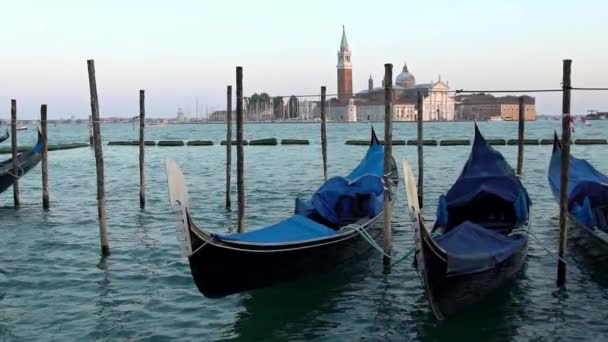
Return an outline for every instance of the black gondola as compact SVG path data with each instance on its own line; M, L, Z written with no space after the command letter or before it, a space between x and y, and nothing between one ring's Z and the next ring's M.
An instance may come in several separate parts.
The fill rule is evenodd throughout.
M594 243L605 251L608 251L608 177L597 170L587 161L570 156L569 163L568 199L569 221L576 227L580 228ZM548 181L555 199L559 204L560 198L561 178L561 146L555 132L553 150L548 172Z
M376 223L382 221L383 211L383 149L372 129L372 136L370 146L364 158L356 168L346 177L334 177L325 182L308 200L296 199L295 214L287 219L264 228L244 233L227 235L212 233L198 228L191 217L188 196L184 177L176 163L170 159L166 163L170 202L180 218L180 241L188 258L193 278L200 292L207 297L216 298L240 292L269 286L312 274L330 271L347 262L352 261L369 250L369 245L364 239L363 235L379 240L382 230L374 228ZM394 162L390 177L394 185L399 180Z
M30 170L36 166L41 161L42 143L42 138L40 130L38 130L38 139L36 145L29 151L20 153L17 155L18 165L18 170L17 174L19 178L26 174ZM0 194L13 185L14 180L13 171L13 160L11 157L10 159L0 162Z
M0 143L1 143L8 139L10 135L9 136L9 132L7 128L2 136L0 136Z
M404 170L408 203L412 211L416 227L416 249L415 264L435 316L440 320L455 314L478 302L518 272L526 259L528 244L529 208L530 201L526 190L502 155L491 147L475 125L475 140L469 157L459 177L448 192L440 197L436 221L431 232L427 231L418 204L416 184L408 164L404 160Z

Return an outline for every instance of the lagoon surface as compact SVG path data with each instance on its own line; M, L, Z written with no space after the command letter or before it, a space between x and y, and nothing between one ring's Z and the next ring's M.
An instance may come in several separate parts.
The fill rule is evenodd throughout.
M315 340L320 341L526 341L608 340L608 263L574 231L569 242L567 286L561 289L555 286L557 264L552 253L558 249L558 209L545 178L552 146L525 146L524 183L533 201L531 230L541 243L531 239L528 261L518 278L477 307L448 321L436 322L410 259L384 271L380 254L371 250L366 259L336 272L219 299L207 299L199 293L192 280L187 260L182 254L175 237L176 219L168 204L164 159L174 158L182 168L188 182L195 219L202 228L225 233L236 220L236 211L227 212L224 207L225 146L218 145L225 137L224 124L174 125L146 129L146 140L212 140L217 144L209 147L146 147L147 209L139 209L138 148L134 146L106 146L108 140L137 140L139 130L130 124L102 125L106 181L106 200L111 256L101 261L97 220L95 164L92 148L49 152L51 210L42 210L40 165L20 180L23 208L13 210L11 189L0 195L0 340L87 341L97 340L190 341L234 340L243 341ZM309 196L322 182L319 123L281 124L245 124L245 139L276 137L310 139L310 146L245 146L246 222L249 230L291 215L295 196ZM437 147L425 146L425 215L433 216L437 199L458 176L471 146ZM328 128L329 175L346 174L365 153L366 147L343 145L347 139L368 139L370 123L329 123ZM403 254L413 248L413 229L406 211L405 195L401 181L393 210L394 250ZM425 139L460 139L473 137L473 122L425 123ZM49 143L88 142L87 125L66 125L49 126ZM608 145L572 146L573 155L590 159L601 171L608 172ZM487 138L517 139L517 122L482 122L479 126ZM561 121L539 121L526 124L526 138L552 138L553 130L560 131ZM608 138L608 121L593 121L591 128L578 124L573 138ZM416 123L394 123L393 139L415 139ZM395 159L408 159L416 171L416 146L393 146ZM515 166L517 147L500 145L497 149ZM36 138L33 129L19 133L20 144L32 144ZM233 168L233 202L236 207L236 176ZM373 124L382 138L383 124Z

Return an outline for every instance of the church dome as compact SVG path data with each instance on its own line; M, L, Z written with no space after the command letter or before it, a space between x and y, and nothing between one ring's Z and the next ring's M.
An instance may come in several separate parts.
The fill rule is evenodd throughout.
M397 77L395 81L395 84L402 87L407 88L414 87L416 83L415 82L415 77L410 73L409 72L407 68L407 66L404 62L404 66L402 71Z

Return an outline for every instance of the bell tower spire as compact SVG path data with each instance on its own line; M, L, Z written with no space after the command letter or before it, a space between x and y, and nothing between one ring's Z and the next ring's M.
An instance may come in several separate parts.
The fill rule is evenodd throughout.
M337 54L338 58L337 68L338 88L338 101L345 104L352 95L352 75L351 52L348 43L345 31L345 27L343 25L342 38L341 36L340 48Z

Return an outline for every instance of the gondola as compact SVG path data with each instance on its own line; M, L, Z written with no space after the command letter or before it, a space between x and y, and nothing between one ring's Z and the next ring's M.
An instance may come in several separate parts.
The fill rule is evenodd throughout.
M232 294L273 285L316 273L329 272L348 262L354 261L368 251L370 247L363 235L379 240L382 235L377 223L382 222L384 190L383 173L383 148L372 129L370 147L359 165L346 177L333 177L327 181L308 199L296 198L294 215L274 224L253 231L226 235L207 231L199 228L192 218L185 180L175 161L167 160L166 165L170 203L178 215L180 225L178 237L188 258L194 282L203 295L210 298L219 298ZM398 178L396 166L393 159L390 181L396 185Z
M458 313L479 302L520 270L527 255L530 199L525 188L501 154L490 146L475 125L475 138L470 155L459 177L446 194L440 196L435 223L430 232L426 228L419 208L415 181L408 164L404 161L404 171L408 204L415 223L416 254L414 263L435 316L440 320Z
M571 154L569 161L568 202L569 220L576 228L580 228L592 241L604 251L608 251L608 177L597 170L587 160L575 158ZM548 172L548 181L555 199L559 204L560 198L561 178L561 145L555 132L553 149Z
M18 170L17 174L19 178L24 175L38 164L41 158L42 146L42 138L40 130L38 128L38 139L36 145L29 151L20 153L17 155L18 165ZM12 158L0 162L0 193L1 193L8 189L14 183L13 168L13 159Z
M9 134L8 129L6 129L5 133L1 136L0 137L0 143L1 143L8 139L10 135Z

